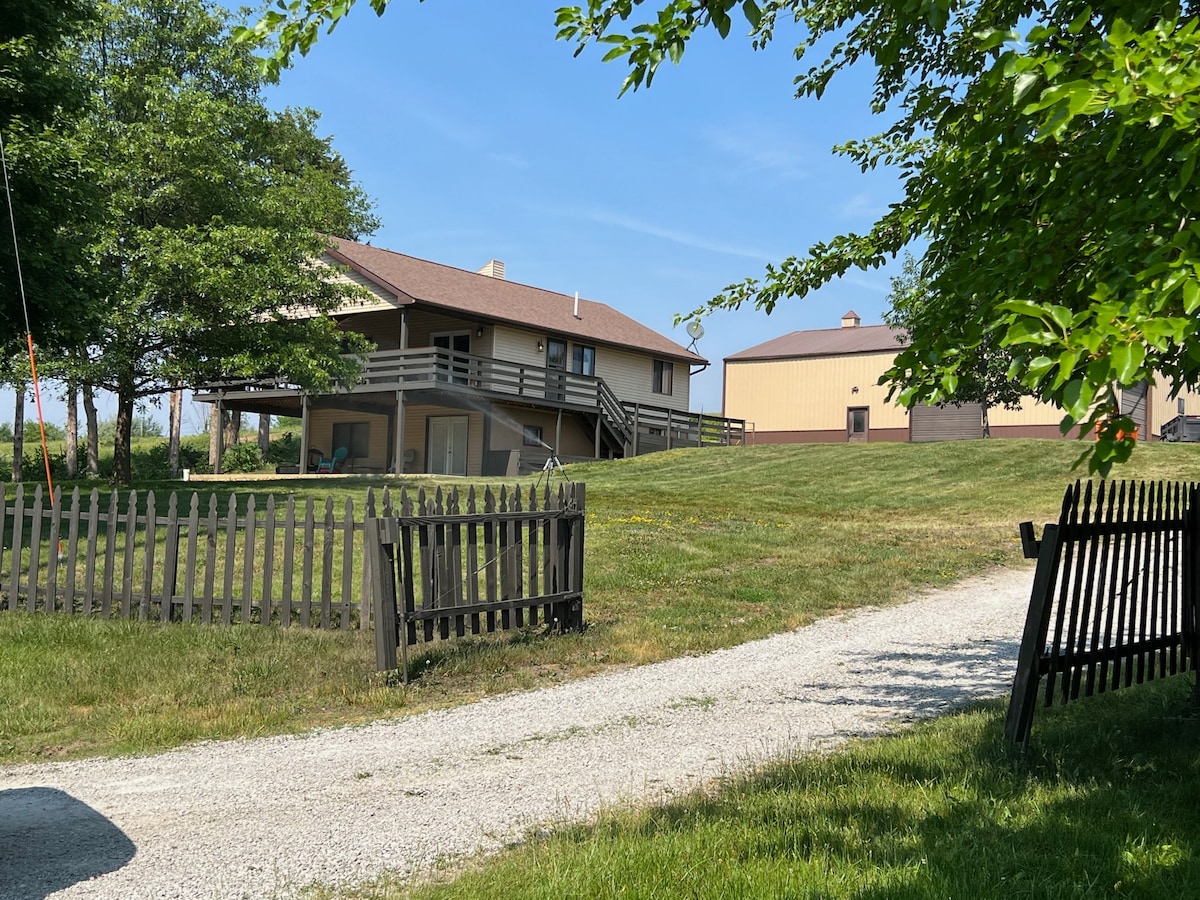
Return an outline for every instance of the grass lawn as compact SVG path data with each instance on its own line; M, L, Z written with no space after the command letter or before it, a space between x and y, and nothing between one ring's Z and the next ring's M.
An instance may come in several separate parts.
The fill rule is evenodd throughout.
M448 882L419 885L386 877L356 889L312 889L310 900L537 898L845 898L849 900L975 900L979 898L1180 898L1200 896L1200 718L1190 696L1194 679L1189 675L1039 713L1033 747L1027 755L1003 743L1003 706L999 703L921 724L892 737L857 742L830 756L793 759L735 779L714 791L648 809L612 809L590 825L568 827L493 858L440 874Z
M407 687L374 672L371 634L204 626L166 626L7 613L0 616L0 762L151 752L199 739L292 732L465 702L493 693L535 687L609 668L702 652L803 625L821 616L858 605L893 601L922 586L947 583L993 565L1020 563L1017 522L1053 520L1079 447L1071 441L984 441L927 445L779 446L673 451L624 461L573 466L569 475L588 484L585 598L586 633L553 638L531 633L434 643L417 650L418 677ZM1139 450L1123 478L1196 478L1200 456L1189 445L1148 445ZM269 490L363 498L368 480L312 481Z

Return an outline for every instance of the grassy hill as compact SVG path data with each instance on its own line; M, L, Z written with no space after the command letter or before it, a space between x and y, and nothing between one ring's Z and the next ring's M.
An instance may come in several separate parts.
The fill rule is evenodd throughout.
M0 762L156 750L199 739L284 732L413 712L626 665L703 652L796 627L840 609L895 601L922 587L949 582L992 566L1022 564L1016 524L1054 520L1079 447L1071 441L982 441L924 445L899 444L779 446L672 451L629 460L572 466L569 477L588 484L585 597L586 633L557 637L527 633L429 644L419 651L420 677L405 687L374 673L370 634L105 622L7 613L0 620ZM1121 477L1191 479L1200 474L1200 449L1187 445L1152 445L1141 448ZM315 480L270 488L324 496L364 495L369 480ZM211 489L241 489L232 482Z

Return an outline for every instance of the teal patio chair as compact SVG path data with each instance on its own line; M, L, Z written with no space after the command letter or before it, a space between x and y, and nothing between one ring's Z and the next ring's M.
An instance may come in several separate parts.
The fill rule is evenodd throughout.
M322 457L319 461L316 470L317 474L327 473L331 474L339 471L348 453L347 447L337 447L334 452L332 458L326 458Z

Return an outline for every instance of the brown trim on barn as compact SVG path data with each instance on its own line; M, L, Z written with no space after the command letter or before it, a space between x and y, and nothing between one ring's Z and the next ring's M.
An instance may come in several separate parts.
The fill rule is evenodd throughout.
M847 443L847 432L845 428L832 430L786 431L755 431L752 436L747 432L747 443L760 444L831 443ZM869 443L888 442L908 442L908 428L881 428L871 427L869 434Z
M1048 424L1046 425L1014 425L1002 426L992 425L990 429L992 438L1028 438L1051 439L1073 439L1079 436L1078 428L1074 429L1066 435L1062 433L1057 425Z

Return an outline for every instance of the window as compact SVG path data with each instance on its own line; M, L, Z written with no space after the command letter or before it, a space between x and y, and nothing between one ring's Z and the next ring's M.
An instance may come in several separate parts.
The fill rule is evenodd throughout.
M572 368L572 372L588 376L594 376L595 372L595 348L577 344L573 346Z
M547 368L563 370L567 369L567 342L556 339L547 340L546 363Z
M543 430L541 426L531 425L523 425L523 444L526 446L543 446Z
M340 447L346 447L348 459L364 459L370 456L369 445L369 422L352 422L350 423L338 423L333 426L333 451Z
M655 360L653 366L653 376L652 389L654 393L669 395L673 393L673 363L667 361Z

